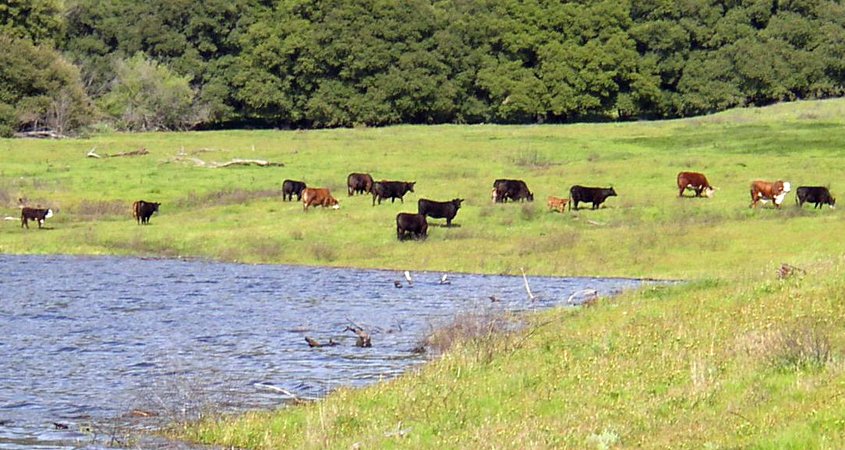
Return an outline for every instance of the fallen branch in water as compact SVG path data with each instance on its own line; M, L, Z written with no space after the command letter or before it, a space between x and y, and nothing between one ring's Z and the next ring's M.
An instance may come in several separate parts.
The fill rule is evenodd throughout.
M357 337L356 342L357 347L367 348L372 346L371 339L370 335L360 326L351 320L347 319L352 325L346 327L344 331L351 331L355 333Z
M260 383L255 383L254 386L258 387L281 394L289 398L294 401L314 401L319 399L315 397L304 396L300 396L286 389L271 385Z
M532 293L528 282L526 274L523 268L521 268L522 276L523 274L524 285L528 295L529 299L529 300L534 301L536 298Z
M328 343L321 343L318 341L314 339L307 336L306 335L305 340L308 343L309 347L315 348L316 347L327 347L339 345L340 344L336 342L331 339L329 339Z

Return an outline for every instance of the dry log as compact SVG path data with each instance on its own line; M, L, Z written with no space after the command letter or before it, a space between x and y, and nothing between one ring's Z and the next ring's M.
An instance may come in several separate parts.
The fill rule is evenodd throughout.
M137 150L116 153L112 154L108 154L100 155L96 153L96 146L86 153L86 157L101 159L102 158L114 157L135 156L140 156L149 154L149 151L144 148L141 148Z
M186 156L185 154L178 154L169 160L173 162L193 162L197 167L222 168L234 166L251 166L253 165L261 167L283 167L284 163L255 159L245 159L235 158L227 162L207 162L198 158Z
M61 134L51 130L45 130L41 131L36 131L20 132L14 133L14 137L21 138L37 138L41 139L45 138L58 139L64 138L65 136Z

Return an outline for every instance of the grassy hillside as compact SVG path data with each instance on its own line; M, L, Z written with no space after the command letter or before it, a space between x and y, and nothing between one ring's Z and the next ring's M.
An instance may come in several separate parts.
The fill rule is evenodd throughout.
M836 449L845 447L845 366L842 359L845 334L840 322L845 312L845 279L841 276L845 259L809 267L811 276L764 280L745 283L706 281L643 290L578 310L559 310L534 318L521 333L480 335L415 373L362 390L342 389L317 403L270 412L253 413L227 421L210 421L179 431L182 437L240 448L411 448L579 448Z
M24 230L12 219L0 227L0 252L19 253L117 254L187 256L237 261L518 274L520 266L531 274L642 276L690 279L717 276L745 276L773 269L783 261L799 265L815 262L821 255L844 253L845 242L829 230L842 224L838 211L794 208L791 195L784 210L749 210L748 184L754 179L786 179L794 184L829 184L833 193L842 192L839 164L845 150L845 100L830 100L733 111L704 118L664 122L551 126L453 126L307 131L236 131L189 133L113 134L63 141L0 140L0 204L3 216L18 217L17 198L23 197L57 211L46 231ZM452 229L432 227L426 243L397 243L394 218L398 211L413 211L420 197L444 200L459 197L467 199ZM371 172L376 179L417 180L417 192L407 196L405 205L390 204L372 207L370 197L346 197L345 176L352 171ZM567 196L572 184L614 186L620 197L610 198L603 209L560 214L547 212L544 203L547 195ZM310 185L331 187L342 203L341 210L303 213L301 204L281 202L279 190L284 178L302 179ZM704 171L719 190L714 199L677 199L674 175L685 169ZM489 195L494 178L523 178L539 200L531 204L492 204ZM176 160L177 154L219 163L235 158L266 159L285 163L281 168L241 167L211 169ZM146 227L137 227L130 217L130 204L137 199L163 202L160 214ZM143 148L151 152L146 156L97 159L84 157L89 148L102 155Z
M17 221L5 222L0 230L1 252L190 256L239 261L498 273L602 275L687 279L691 283L647 289L574 311L559 310L526 319L518 333L480 333L459 341L439 360L399 379L360 390L343 389L315 404L197 424L177 431L178 436L230 446L256 448L654 448L845 448L845 398L843 306L845 251L842 217L838 210L795 207L791 193L784 208L749 209L748 184L755 179L785 179L797 185L828 185L834 194L845 192L840 167L845 151L845 99L732 111L704 118L665 122L552 126L456 126L310 131L238 131L195 133L111 135L68 141L0 141L0 200L6 215L17 216L16 199L21 196L57 210L47 230L21 230ZM412 211L418 198L467 198L452 228L432 227L426 242L396 242L394 220L397 211ZM345 196L345 176L352 171L371 172L375 178L417 180L417 191L404 204L371 205L371 198ZM548 213L543 203L546 195L564 195L575 184L613 185L619 194L598 211ZM336 190L342 209L303 212L300 204L281 202L278 188L285 177ZM489 195L493 179L503 177L524 178L539 201L532 204L492 204ZM704 171L719 190L714 199L677 199L674 175L685 169ZM178 153L212 162L251 157L283 162L285 167L211 169L173 160ZM132 200L162 201L162 209L149 226L136 226L128 212ZM94 146L99 154L147 148L148 156L93 159L84 156ZM805 270L783 280L775 275L782 262Z

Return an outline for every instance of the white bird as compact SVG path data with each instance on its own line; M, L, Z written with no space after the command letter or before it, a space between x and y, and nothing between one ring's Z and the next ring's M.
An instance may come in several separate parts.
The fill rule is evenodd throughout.
M444 285L450 284L450 280L448 280L448 278L447 274L442 274L439 284Z
M409 271L405 270L407 271L404 271L404 276L410 286L414 285L413 284L413 280Z

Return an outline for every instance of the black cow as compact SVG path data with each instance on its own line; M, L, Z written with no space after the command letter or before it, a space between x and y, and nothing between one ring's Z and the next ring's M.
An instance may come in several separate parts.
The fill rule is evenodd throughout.
M427 236L427 232L428 224L425 216L421 214L405 213L398 213L396 217L397 231L397 237L400 241L408 238L419 239L425 239Z
M22 207L21 212L21 227L29 228L28 223L29 220L37 221L39 229L40 227L41 229L46 219L52 217L53 214L51 209L46 209L27 207Z
M138 224L149 224L150 217L155 213L159 211L159 207L162 203L154 202L148 202L141 200L133 202L133 216L136 220Z
M296 195L297 197L297 201L301 201L302 191L307 187L305 182L286 179L283 183L282 189L283 193L283 201L292 201L293 196Z
M395 200L395 198L399 198L402 203L404 203L403 196L408 192L414 192L414 188L415 182L387 181L379 181L372 184L373 205L375 205L377 200L380 205L382 199L390 198L392 204Z
M373 185L373 179L370 174L364 173L350 173L347 179L348 195L351 196L355 193L361 194L370 193Z
M814 203L814 208L821 208L822 204L826 204L833 208L835 207L835 199L826 187L820 186L802 186L797 188L796 193L796 204L797 202L800 208L805 202L810 203Z
M427 216L434 218L447 218L446 226L450 228L452 219L455 217L464 200L458 198L445 202L441 202L425 199L418 199L418 213Z
M493 188L493 195L495 202L507 202L508 198L514 201L520 201L525 200L530 202L534 199L532 191L530 192L525 182L521 180L498 179L494 181Z
M574 207L577 211L579 202L592 202L592 209L598 209L599 207L609 196L618 196L613 187L609 188L604 188L586 187L578 185L575 185L570 188L570 199L569 208L572 209L574 202Z

